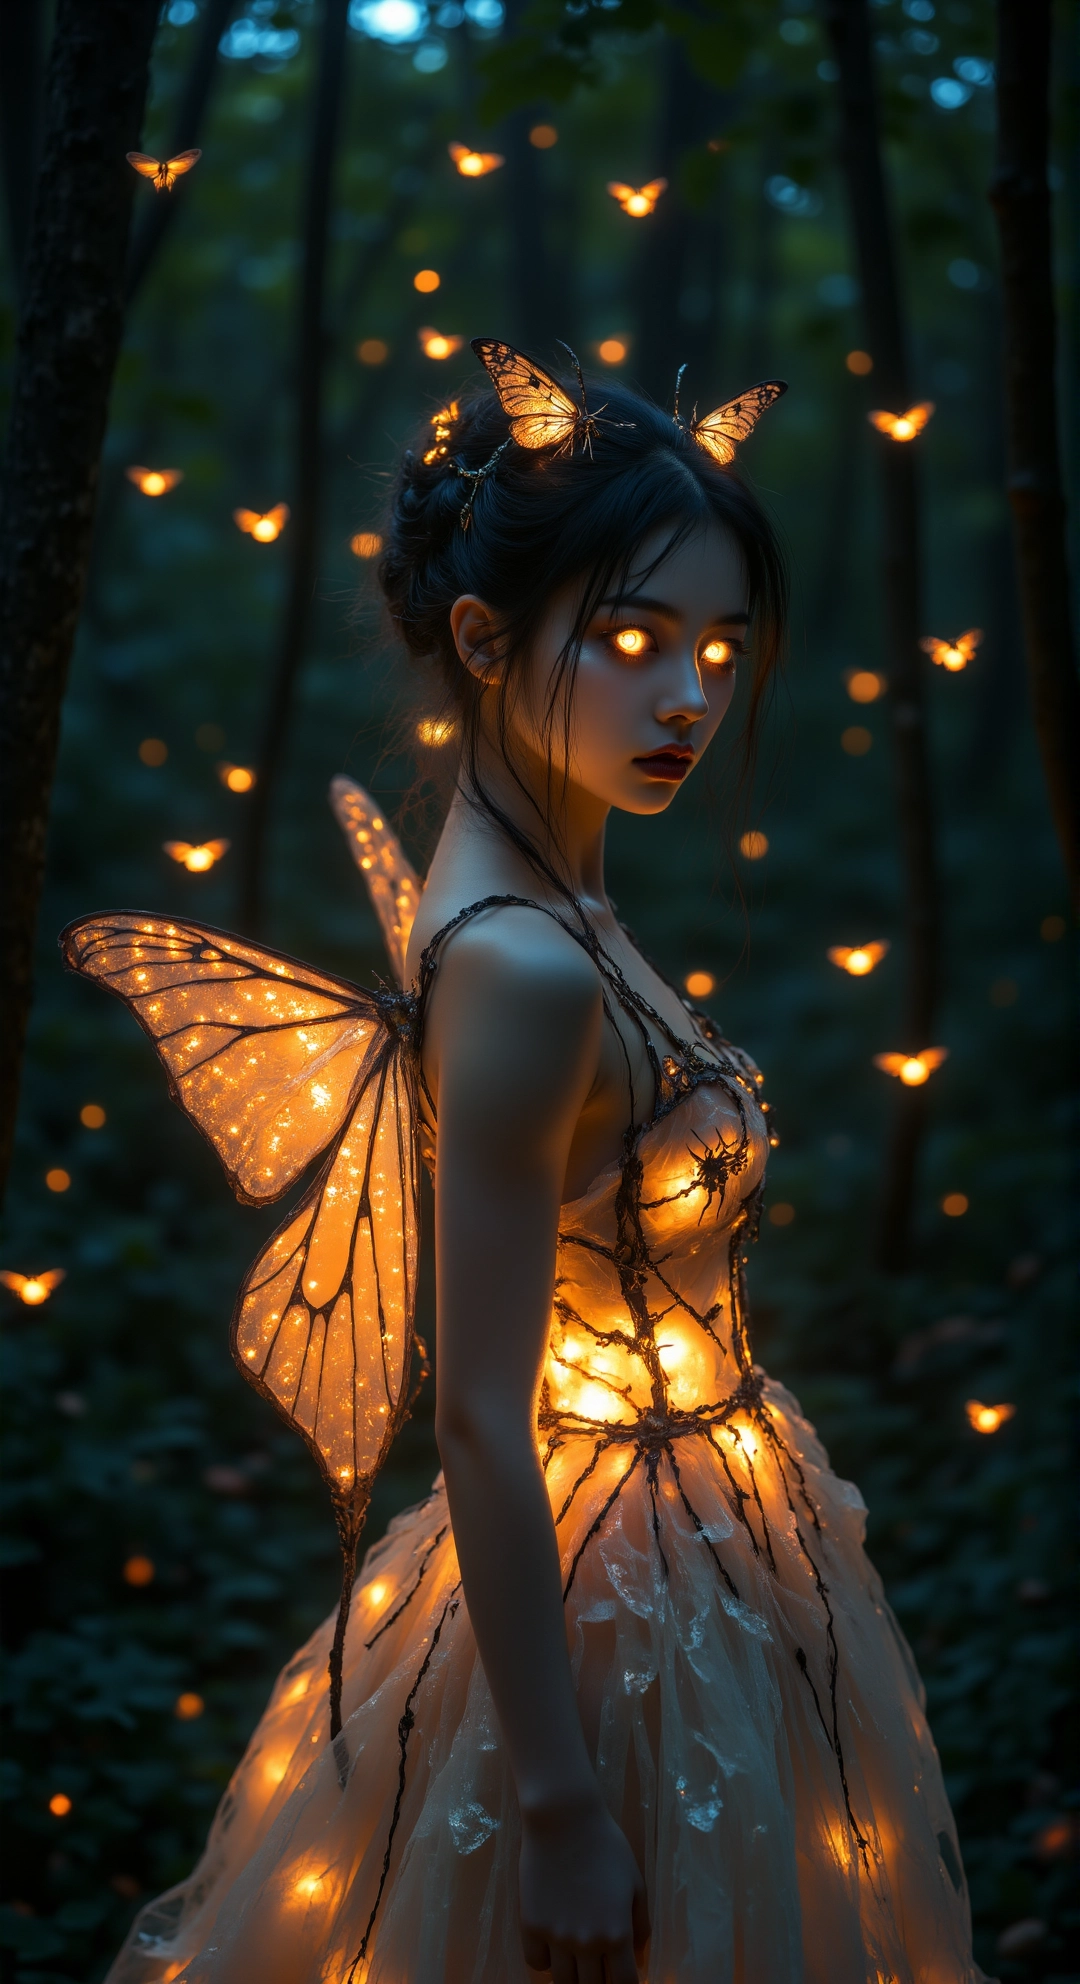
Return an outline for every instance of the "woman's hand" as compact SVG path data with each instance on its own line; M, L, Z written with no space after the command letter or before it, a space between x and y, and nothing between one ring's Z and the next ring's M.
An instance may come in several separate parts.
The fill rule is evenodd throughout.
M571 1807L549 1807L522 1813L522 1844L520 1862L520 1906L525 1961L531 1969L550 1972L554 1984L637 1984L639 1962L643 1960L649 1927L644 1887L631 1847L599 1798Z

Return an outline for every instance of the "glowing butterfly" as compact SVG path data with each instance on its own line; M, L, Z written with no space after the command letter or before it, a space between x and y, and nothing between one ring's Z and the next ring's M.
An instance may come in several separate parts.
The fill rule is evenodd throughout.
M420 328L418 335L420 345L426 357L436 360L444 360L455 354L461 347L464 341L463 336L443 334L431 326Z
M879 410L871 411L868 416L871 423L877 430L897 442L909 442L922 432L935 410L934 403L921 401L900 414Z
M447 456L452 429L459 416L459 407L457 401L451 401L448 405L438 410L431 418L430 423L433 435L432 443L423 456L424 465L430 466Z
M184 841L168 841L162 844L164 850L172 859L192 873L208 872L228 850L230 843L227 839L216 839L202 844L190 844Z
M969 1422L973 1429L983 1434L989 1435L999 1430L1000 1426L1015 1415L1016 1407L1011 1403L1002 1403L995 1405L986 1405L977 1400L972 1399L965 1402L965 1411Z
M27 1306L38 1306L46 1301L54 1290L65 1277L65 1269L53 1269L36 1275L26 1276L12 1270L0 1270L0 1282L10 1290Z
M964 632L953 641L944 640L937 637L924 637L919 641L920 648L930 655L933 662L951 672L959 672L965 668L983 639L983 629L973 628Z
M771 407L788 389L785 381L772 380L759 383L739 396L720 406L700 420L695 417L688 423L688 429L693 437L720 466L727 466L734 460L737 446L750 435L764 411ZM675 420L681 425L678 409L678 384L685 368L680 368L676 390Z
M168 159L161 159L136 151L127 151L126 158L140 176L152 180L155 190L159 192L170 192L177 179L191 171L202 155L200 148L192 148Z
M260 513L244 508L238 508L233 511L233 520L243 533L252 535L258 542L272 542L279 536L289 519L290 513L287 504L279 503L266 513Z
M126 468L125 473L128 479L146 496L156 498L172 490L183 478L183 471L176 469L157 470L138 465L133 465Z
M665 178L658 178L638 188L620 182L612 181L607 183L607 192L619 205L624 213L634 218L645 217L652 214L668 183Z
M313 1165L318 1167L306 1190L262 1249L239 1290L231 1328L231 1353L244 1376L306 1440L331 1494L343 1552L342 1597L330 1661L331 1736L340 1734L342 1657L358 1543L375 1475L409 1409L418 1231L417 1083L411 1044L416 1004L393 989L372 992L191 920L122 913L82 918L62 933L61 946L67 968L104 985L126 1004L154 1043L175 1099L213 1146L240 1201L255 1206L279 1200Z
M489 374L501 404L510 421L511 437L520 445L533 450L554 445L560 452L573 450L575 439L580 436L590 450L598 416L589 411L583 377L576 356L569 352L579 380L580 403L576 404L550 373L513 346L498 341L480 338L472 340L472 349Z
M451 142L448 146L448 152L460 175L472 178L484 176L501 167L506 162L502 155L492 152L480 152L456 142Z
M878 1054L873 1057L874 1065L885 1072L900 1079L903 1084L912 1087L922 1085L947 1057L949 1049L939 1047L924 1049L914 1056L894 1052Z
M827 953L830 962L854 976L863 976L873 971L888 951L889 945L886 940L872 942L856 947L830 947Z

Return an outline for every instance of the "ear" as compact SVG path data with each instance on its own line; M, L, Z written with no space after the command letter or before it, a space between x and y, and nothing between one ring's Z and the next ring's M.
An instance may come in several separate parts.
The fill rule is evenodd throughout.
M450 609L450 627L460 661L479 681L487 685L497 682L500 675L500 657L498 651L499 631L498 618L492 609L476 595L461 595Z

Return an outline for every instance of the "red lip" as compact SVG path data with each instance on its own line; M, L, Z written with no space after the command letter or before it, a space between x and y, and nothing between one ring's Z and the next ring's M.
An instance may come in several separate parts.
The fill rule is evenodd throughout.
M634 759L634 763L642 769L649 777L666 782L679 783L685 778L694 761L694 752L690 748L672 746Z

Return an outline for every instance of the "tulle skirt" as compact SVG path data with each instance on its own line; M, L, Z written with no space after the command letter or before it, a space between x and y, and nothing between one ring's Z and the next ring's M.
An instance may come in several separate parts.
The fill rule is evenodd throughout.
M651 1912L648 1984L976 1984L966 1890L955 1833L913 1660L863 1549L865 1508L856 1489L837 1478L792 1395L766 1379L763 1402L784 1446L731 1460L704 1431L649 1449L615 1440L595 1458L594 1440L567 1431L549 1459L548 1481L562 1548L568 1636L581 1711L603 1795L639 1855ZM141 1911L108 1984L528 1984L517 1924L518 1819L509 1771L463 1597L442 1480L423 1503L400 1516L362 1565L346 1647L343 1734L329 1744L326 1669L333 1620L326 1621L284 1670L216 1817L204 1856L189 1880Z

